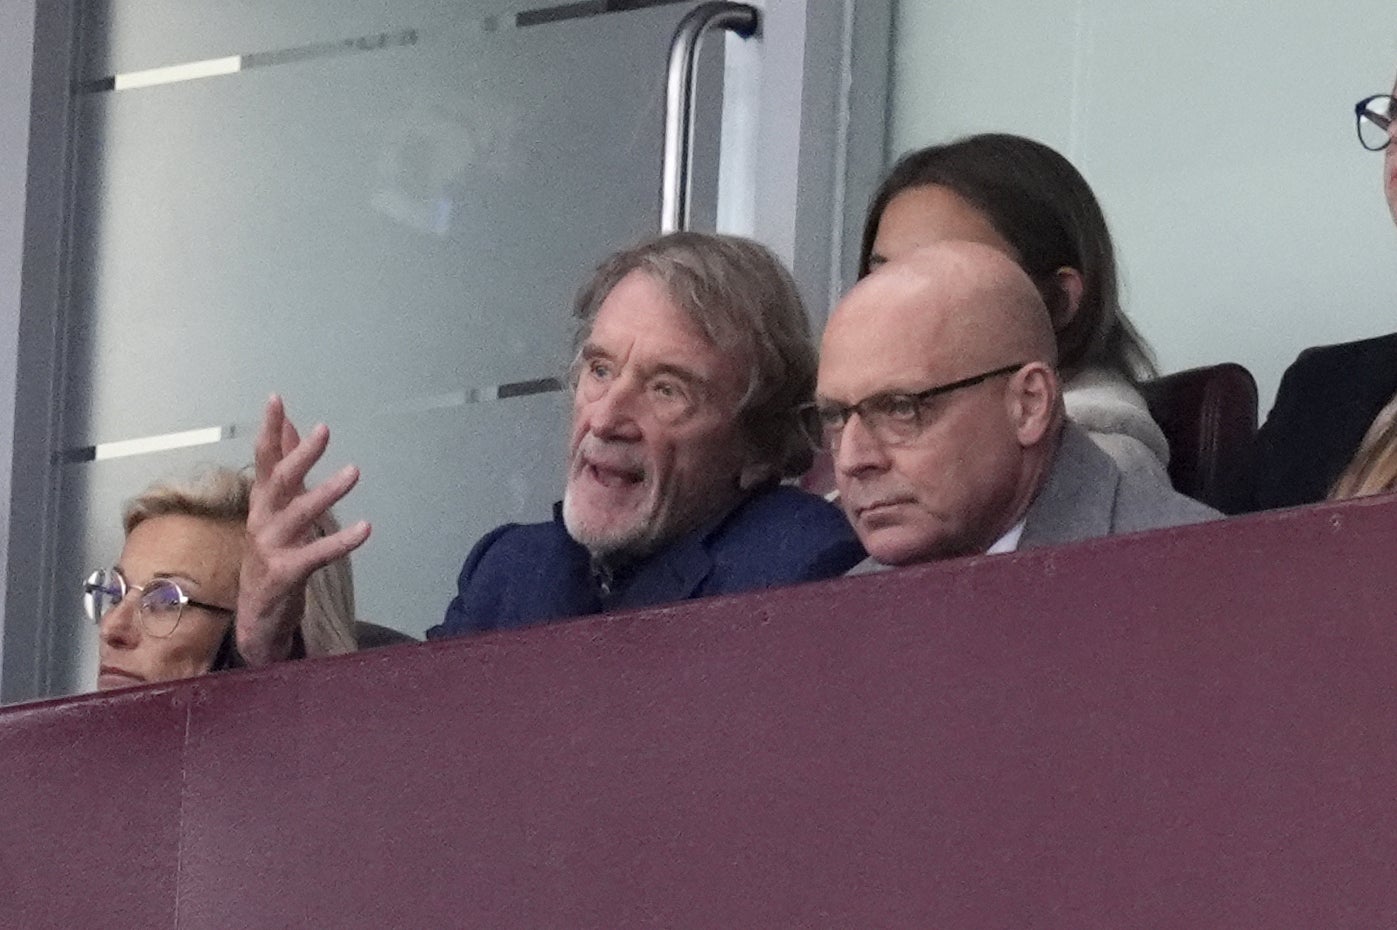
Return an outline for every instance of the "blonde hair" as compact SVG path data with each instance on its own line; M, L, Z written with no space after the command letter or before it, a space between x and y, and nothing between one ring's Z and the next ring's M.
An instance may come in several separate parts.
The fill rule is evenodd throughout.
M1329 499L1334 500L1397 491L1397 395L1393 396L1373 422L1349 465L1339 477L1329 495Z
M211 468L203 470L186 482L164 481L155 483L127 502L123 511L123 530L128 535L140 524L150 518L167 515L183 515L206 519L245 523L249 510L251 478L241 473L227 468Z
M253 480L249 473L224 467L207 467L187 480L157 482L126 503L123 512L123 525L126 535L147 519L168 515L181 515L246 524ZM352 571L347 556L315 572L308 581L301 629L307 656L333 655L356 651L355 623L356 619ZM339 525L328 511L316 524L317 533L325 535L338 531Z

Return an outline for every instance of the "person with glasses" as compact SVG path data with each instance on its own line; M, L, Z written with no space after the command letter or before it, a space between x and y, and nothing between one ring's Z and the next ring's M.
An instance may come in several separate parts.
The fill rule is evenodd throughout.
M234 473L219 473L187 488L156 484L129 503L122 515L127 537L115 566L91 572L83 584L83 602L88 618L98 625L100 666L96 685L102 690L193 676L232 665L230 631L235 607L244 528L238 513L247 488Z
M1050 316L1032 279L1001 250L977 242L947 241L918 249L886 262L858 283L835 309L823 337L815 399L802 416L812 440L832 455L840 502L870 556L853 574L979 553L996 553L1217 518L1218 513L1160 483L1123 472L1079 427L1066 420L1057 370L1058 347Z
M429 640L838 576L863 558L863 552L837 507L781 482L806 471L813 459L796 414L813 389L816 359L808 321L793 281L778 259L757 243L731 236L675 232L620 251L605 259L577 298L570 383L572 414L562 499L549 522L504 525L483 537L467 557L442 623L428 631ZM358 478L352 466L308 490L301 484L329 441L322 425L301 441L274 397L257 442L257 478L238 608L238 646L255 663L283 658L297 615L298 586L316 566L365 542L371 530L362 522L323 539L305 542L305 521L349 492Z
M96 686L102 690L187 677L244 665L235 647L232 633L252 480L247 474L224 468L209 468L190 481L156 483L128 502L124 510L125 543L115 566L94 570L83 580L82 595L85 612L99 630L99 668ZM331 655L354 651L358 645L377 645L408 638L371 624L355 624L352 576L347 560L328 564L312 578L304 620L296 636L295 655ZM321 530L337 529L328 513L321 518Z
M1016 261L1031 278L1048 308L1056 341L1067 415L1124 469L1168 486L1169 444L1139 391L1140 382L1157 376L1149 349L1121 309L1112 237L1102 210L1087 181L1064 156L1040 142L1013 134L988 132L906 153L890 170L873 199L866 216L858 272L861 278L880 265L925 245L950 239L977 241L997 248Z
M1396 332L1352 342L1304 349L1283 375L1274 404L1257 436L1253 486L1253 510L1301 505L1330 499L1397 490L1397 336ZM1358 140L1366 150L1382 154L1382 177L1388 212L1397 224L1397 92L1397 85L1390 92L1366 97L1354 106Z

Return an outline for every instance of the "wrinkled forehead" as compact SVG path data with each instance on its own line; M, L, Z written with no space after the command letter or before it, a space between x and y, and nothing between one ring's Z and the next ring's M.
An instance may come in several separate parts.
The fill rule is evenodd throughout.
M628 270L606 289L597 293L588 312L580 319L574 334L575 346L580 347L591 335L603 310L619 291L626 294L640 293L654 305L661 305L686 321L685 327L713 348L724 353L743 353L754 337L749 324L730 308L710 294L700 293L705 289L703 283L684 270L667 277L641 265Z
M723 343L713 337L695 312L686 309L660 281L640 273L632 273L619 282L603 300L579 349L578 359L604 357L618 364L632 365L643 372L674 370L691 372L723 393L741 392L746 388L746 354L741 346Z

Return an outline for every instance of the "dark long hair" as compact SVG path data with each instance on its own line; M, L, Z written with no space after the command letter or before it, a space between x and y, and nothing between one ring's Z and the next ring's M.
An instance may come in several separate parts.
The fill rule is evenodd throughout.
M1057 331L1060 367L1066 379L1092 366L1113 369L1134 383L1157 375L1150 350L1120 308L1114 248L1103 212L1085 179L1065 157L1042 143L1011 134L981 134L910 152L898 160L880 186L870 206L864 228L858 273L860 278L868 274L873 246L884 210L895 196L908 189L934 185L947 188L974 206L1015 250L1020 264L1036 284L1054 320L1060 319L1067 297L1058 285L1055 272L1065 266L1079 271L1084 285L1076 314Z

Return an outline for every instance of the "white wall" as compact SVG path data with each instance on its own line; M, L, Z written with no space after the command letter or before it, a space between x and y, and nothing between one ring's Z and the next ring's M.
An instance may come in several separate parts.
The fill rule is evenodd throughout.
M1247 364L1259 382L1263 417L1284 368L1301 348L1397 330L1397 238L1381 192L1381 156L1360 149L1351 107L1360 97L1389 90L1397 67L1397 10L1390 0L1345 0L1324 4L1303 0L1177 0L1169 4L1121 0L901 0L895 26L890 158L908 149L987 129L1017 132L1047 142L1071 158L1096 189L1116 237L1123 268L1125 306L1155 350L1166 372L1227 359Z

